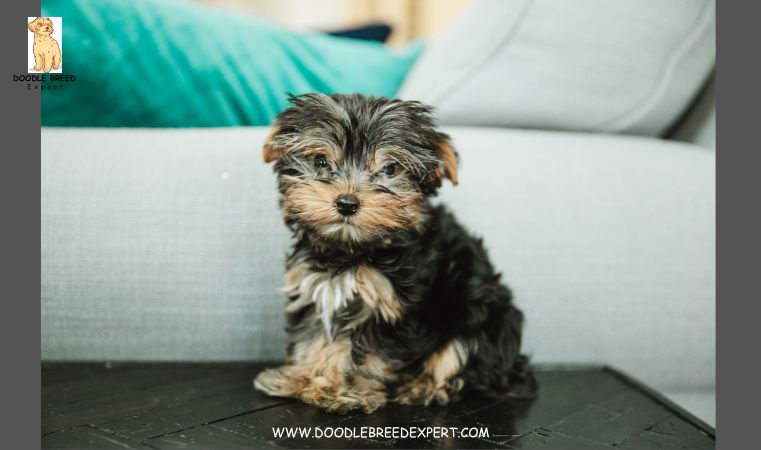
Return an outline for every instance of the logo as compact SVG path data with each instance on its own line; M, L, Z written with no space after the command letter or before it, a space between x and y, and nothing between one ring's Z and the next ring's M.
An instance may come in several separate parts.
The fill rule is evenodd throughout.
M62 90L66 86L71 86L76 80L75 74L64 74L62 60L63 49L62 34L62 17L27 17L28 50L27 73L12 74L12 82L22 84L28 91L57 91Z
M28 28L29 32L28 43L28 69L27 73L38 73L42 72L47 73L62 73L62 17L28 17Z

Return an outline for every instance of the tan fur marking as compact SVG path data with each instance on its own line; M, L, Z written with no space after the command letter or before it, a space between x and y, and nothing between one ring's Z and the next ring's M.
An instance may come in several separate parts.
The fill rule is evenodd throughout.
M281 130L280 126L275 124L270 132L265 139L263 146L263 158L265 163L269 163L278 159L282 156L284 151L305 158L319 155L323 155L332 161L340 161L340 154L332 147L328 145L312 145L306 146L290 147L286 144L276 146L274 142L276 136Z
M385 383L392 373L380 358L373 356L368 357L366 363L360 366L354 365L351 359L351 344L348 340L332 341L321 335L312 340L295 345L290 364L276 369L268 369L258 375L254 382L256 388L270 395L285 397L293 397L322 408L330 412L343 413L358 409L370 413L386 403Z
M376 171L377 168L380 167L381 162L382 158L378 151L374 150L372 155L370 159L369 158L368 168L371 173Z
M441 387L453 376L460 372L467 360L467 350L463 344L458 340L452 340L446 347L430 356L424 366L426 371L432 375L437 387Z
M459 374L467 362L468 350L461 341L455 340L428 358L421 374L399 377L392 366L386 361L376 355L367 355L362 365L356 366L351 359L351 343L347 340L331 341L322 334L312 340L298 343L294 346L288 365L275 369L269 369L259 374L254 383L256 388L270 395L296 398L332 412L344 413L358 409L370 414L390 400L407 405L428 405L434 402L441 405L447 404L465 385ZM386 385L397 380L401 382L392 399L386 398Z
M467 362L468 352L464 344L458 340L453 340L445 347L429 357L424 364L423 373L414 377L407 377L396 395L395 401L401 404L420 404L427 405L434 401L441 405L447 404L452 396L463 388L464 382L458 375Z
M287 213L307 222L317 227L326 227L332 224L343 222L343 217L336 211L335 204L335 199L346 189L342 189L334 184L326 184L311 180L307 180L299 183L294 183L284 195L284 202L287 208Z
M421 205L417 196L402 193L398 193L394 196L372 192L364 192L360 191L357 196L360 200L361 208L359 212L362 216L361 219L364 224L371 227L383 227L388 229L405 228L418 225L421 218Z
M367 377L385 381L389 381L394 380L397 376L393 369L387 361L374 354L366 355L364 363L359 368L360 372Z
M263 146L263 159L265 163L269 163L276 160L280 157L280 152L274 149L272 145L272 142L275 136L279 133L280 129L280 125L275 125L265 139Z
M392 156L396 149L384 148L381 148L374 150L373 154L369 161L369 171L374 172L382 167L387 164L393 162L398 162L398 160Z
M438 144L438 147L444 167L437 172L440 177L447 178L456 186L458 185L458 171L457 154L448 142L444 141Z
M330 146L321 146L313 147L305 147L297 150L293 153L303 158L312 157L320 155L324 156L331 162L341 162L342 157L342 153L338 151L334 148Z
M310 268L309 264L305 263L299 263L289 268L285 275L285 286L279 290L287 294L300 284L302 278L308 273Z
M422 212L421 200L418 195L400 193L396 195L375 192L370 189L358 189L346 183L336 183L326 184L311 179L299 182L295 182L289 186L283 198L286 209L285 215L311 224L317 233L325 237L331 237L350 242L360 243L379 237L386 229L405 229L421 227L426 217ZM335 209L335 199L342 194L353 194L359 199L360 205L358 212L354 216L344 217Z
M342 156L341 150L334 147L328 142L310 142L295 140L289 140L286 138L284 142L275 143L275 139L282 129L279 124L275 123L266 138L263 144L263 157L265 164L278 159L285 153L295 156L305 158L319 155L323 155L332 161L337 162L341 160Z

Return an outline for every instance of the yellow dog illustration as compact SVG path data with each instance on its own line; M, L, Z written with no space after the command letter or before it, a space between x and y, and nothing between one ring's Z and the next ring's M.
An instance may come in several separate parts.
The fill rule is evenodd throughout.
M27 25L29 30L34 33L34 40L33 51L35 62L34 70L40 71L49 72L60 67L61 59L61 54L58 42L51 37L53 30L53 22L48 18L38 17Z

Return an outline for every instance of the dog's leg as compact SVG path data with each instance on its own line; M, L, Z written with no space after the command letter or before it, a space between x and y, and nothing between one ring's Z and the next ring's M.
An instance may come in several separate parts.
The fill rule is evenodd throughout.
M43 54L34 52L34 56L35 62L34 70L39 71L41 71L43 67L44 59L44 58Z
M330 412L345 414L356 409L368 415L387 403L387 397L385 391L385 384L380 381L359 375L355 375L346 379L339 385L335 396L323 398L316 404Z
M528 399L536 397L538 386L527 357L520 354L523 314L507 300L496 299L486 321L480 324L480 331L474 339L473 344L478 350L471 355L471 364L463 374L468 390L485 397L515 397Z
M310 379L308 383L298 394L297 398L306 403L312 404L329 412L343 414L357 410L370 414L380 407L386 404L387 400L385 392L385 386L382 382L360 375L341 376L337 378L333 378L330 373L320 373Z
M297 397L298 393L301 392L308 383L307 372L301 368L294 366L283 366L275 369L268 369L258 374L254 381L254 387L258 390L272 396L281 397Z
M58 50L53 54L52 59L52 69L57 70L60 66L60 61L61 57L60 50Z
M52 55L47 55L43 54L43 71L47 73L49 73L52 69L53 64L53 60Z
M464 380L459 376L467 361L469 353L466 346L459 340L453 340L447 346L430 356L424 363L422 373L406 377L397 389L394 401L401 404L410 405L428 405L434 402L444 405L454 398L464 387Z
M335 413L344 414L354 410L360 410L366 413L371 413L386 403L385 385L380 381L360 375L345 375L329 368L308 367L291 365L278 368L265 370L254 379L254 388L272 396L297 398L302 401Z
M422 376L408 378L397 390L394 399L395 402L405 405L423 405L427 406L433 403L440 405L445 405L456 399L458 395L464 386L463 378L455 377L442 382L429 375L420 375Z
M368 356L362 365L354 364L351 357L351 343L347 341L329 341L320 335L311 340L296 344L289 360L291 364L275 369L268 369L258 375L254 382L255 388L270 395L296 398L331 412L343 414L356 409L369 414L387 402L386 387L384 381L387 371L379 358Z

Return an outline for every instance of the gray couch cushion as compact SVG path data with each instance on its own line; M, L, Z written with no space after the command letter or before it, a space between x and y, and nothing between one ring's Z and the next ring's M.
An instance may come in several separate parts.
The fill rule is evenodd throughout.
M284 357L283 298L274 290L280 285L289 236L279 217L274 177L261 160L260 147L266 128L191 130L136 130L42 129L42 358L48 360L223 360L276 359ZM653 139L471 128L449 128L462 157L459 187L446 187L440 196L473 232L483 235L496 266L504 273L527 317L525 347L539 362L602 362L613 364L657 386L711 386L714 380L715 218L714 151L698 147Z
M648 135L659 136L673 124L696 95L714 66L715 48L714 0L512 0L473 0L463 11L431 44L414 66L401 88L399 97L423 101L436 107L443 124L476 125Z
M707 147L715 148L716 144L716 89L714 77L711 77L704 87L699 95L684 115L669 133L668 138L674 140L693 143Z

